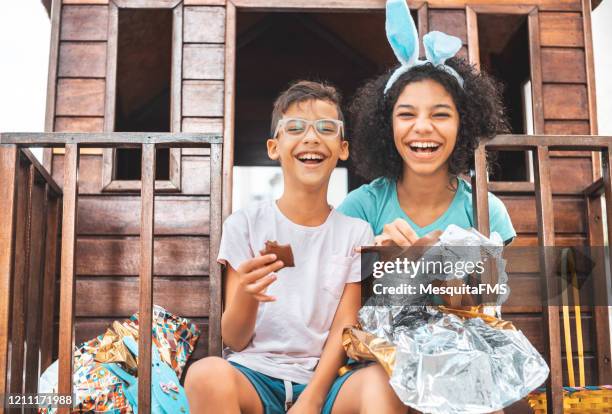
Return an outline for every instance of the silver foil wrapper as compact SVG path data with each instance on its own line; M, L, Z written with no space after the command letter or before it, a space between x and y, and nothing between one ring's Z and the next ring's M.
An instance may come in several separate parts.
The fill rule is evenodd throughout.
M401 306L387 307L366 307L360 310L360 322L364 330L386 339L396 346L396 359L390 382L397 395L407 405L424 413L445 413L464 414L487 413L504 408L521 399L544 382L550 371L543 358L520 331L512 329L495 329L479 318L463 319L454 314L444 313L434 307Z

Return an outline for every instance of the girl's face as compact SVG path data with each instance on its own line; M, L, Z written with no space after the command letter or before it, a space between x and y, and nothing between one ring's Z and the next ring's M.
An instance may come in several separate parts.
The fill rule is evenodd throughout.
M454 148L459 130L460 121L458 112L451 96L442 85L432 79L427 79L411 83L406 86L398 98L392 113L394 141L397 149L404 162L404 170L409 169L419 175L430 175L442 169L448 170L448 160Z

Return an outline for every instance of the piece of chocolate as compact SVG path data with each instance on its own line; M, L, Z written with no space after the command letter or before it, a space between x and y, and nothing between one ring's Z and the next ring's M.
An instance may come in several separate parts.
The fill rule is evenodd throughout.
M289 244L285 245L281 245L274 241L266 241L264 249L260 251L261 255L271 254L275 254L277 256L277 260L281 260L285 267L295 267L291 246Z

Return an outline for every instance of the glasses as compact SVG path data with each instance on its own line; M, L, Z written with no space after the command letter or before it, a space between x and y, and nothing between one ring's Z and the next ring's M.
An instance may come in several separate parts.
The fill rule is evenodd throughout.
M275 138L281 130L288 136L293 138L300 139L304 137L310 126L313 126L314 130L321 138L328 139L334 139L344 134L344 126L342 121L335 119L320 119L312 121L298 118L284 118L279 120L274 134Z

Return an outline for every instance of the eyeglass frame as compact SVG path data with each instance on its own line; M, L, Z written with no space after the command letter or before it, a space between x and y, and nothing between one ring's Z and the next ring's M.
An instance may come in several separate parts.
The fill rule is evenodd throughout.
M277 126L275 130L273 138L277 139L278 134L282 126L284 126L288 121L295 120L301 121L306 124L306 128L301 138L306 135L307 131L311 127L317 136L322 137L319 133L315 127L315 123L321 121L330 121L339 126L338 133L332 138L334 139L339 136L344 140L344 121L337 119L328 118L324 118L313 120L309 120L301 118L295 117L291 117L287 118L283 118L278 121Z

